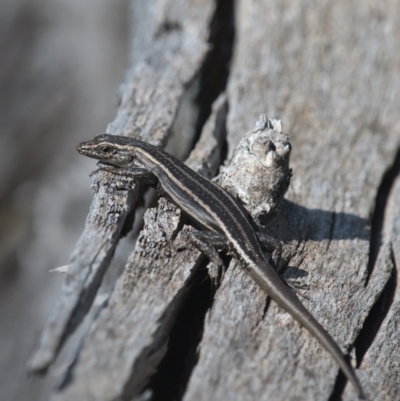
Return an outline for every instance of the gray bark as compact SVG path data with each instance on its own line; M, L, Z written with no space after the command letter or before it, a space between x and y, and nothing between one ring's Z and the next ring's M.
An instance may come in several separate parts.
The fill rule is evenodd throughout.
M286 202L279 212L285 217L273 216L268 221L270 232L285 242L283 259L289 263L284 277L304 285L302 301L342 347L349 351L369 400L394 400L400 389L399 342L399 293L397 282L399 251L399 145L398 107L400 103L399 52L398 2L375 3L323 2L263 2L238 0L235 4L235 40L226 93L229 113L222 98L218 101L202 131L200 142L189 160L191 166L212 177L216 173L223 142L225 116L229 156L241 138L253 126L260 112L283 119L284 132L291 134L293 176ZM184 245L180 211L162 199L157 207L147 210L143 230L111 297L92 324L63 388L52 395L55 400L173 399L198 400L233 400L356 399L355 390L345 383L332 359L298 323L272 303L233 259L220 287L215 293L201 283L205 278L203 256ZM229 35L213 35L209 26L229 30L229 23L212 1L157 1L147 2L133 1L132 66L121 91L119 112L107 132L136 136L158 145L165 145L189 88L210 84L206 79L213 47L230 46ZM30 364L31 371L42 371L51 364L69 332L73 331L90 307L129 216L142 192L133 184L106 174L96 177L95 197L84 233L78 243L55 313L45 330L39 347ZM183 319L189 319L195 333L185 332ZM201 320L200 324L185 315L185 307ZM193 294L204 300L202 305L193 306ZM200 112L210 105L200 104ZM198 98L205 103L213 98ZM211 36L212 46L206 44Z

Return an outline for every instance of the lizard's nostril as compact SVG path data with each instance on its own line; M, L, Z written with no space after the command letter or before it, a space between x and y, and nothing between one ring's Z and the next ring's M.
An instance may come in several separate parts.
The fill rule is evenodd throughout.
M79 153L83 155L87 155L88 151L89 150L85 147L85 143L82 143L78 144L76 148Z

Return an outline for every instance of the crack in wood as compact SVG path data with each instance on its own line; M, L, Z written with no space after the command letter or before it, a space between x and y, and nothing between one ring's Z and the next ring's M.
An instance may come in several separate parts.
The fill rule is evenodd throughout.
M208 118L211 112L211 106L220 94L224 92L229 78L230 70L230 64L232 59L235 36L235 24L234 17L235 9L233 0L218 0L216 6L216 10L210 25L210 33L209 42L211 50L204 61L200 74L200 89L196 99L199 109L198 118L196 124L196 139L200 136L204 124Z
M372 344L381 326L390 310L393 303L397 287L397 275L398 271L396 266L394 254L392 249L390 249L390 261L393 267L391 275L384 288L381 294L371 309L365 320L362 328L355 341L354 345L356 352L357 367L360 366L366 353Z
M373 343L385 319L389 312L394 301L397 285L397 269L392 248L389 257L393 267L391 275L384 287L382 292L370 310L365 320L362 328L351 347L350 350L355 349L356 366L358 369L361 365L364 357L367 352ZM343 398L343 394L347 383L347 379L341 371L339 371L336 379L334 388L328 401L341 401Z
M328 399L328 401L342 401L342 396L346 386L347 382L347 380L342 371L339 371L335 381L335 384L331 393ZM350 360L349 355L348 357L347 355L346 360Z
M388 199L396 179L400 174L400 149L399 149L392 165L386 172L383 177L377 192L374 211L373 212L371 220L370 249L367 267L368 274L366 279L365 286L367 286L375 266L381 246L383 242L383 226Z
M175 322L170 333L168 343L168 349L160 363L155 374L151 379L145 391L151 391L153 401L169 401L182 399L192 371L198 360L198 347L201 341L205 321L207 314L210 309L214 295L210 279L205 268L199 270L193 280L193 284L187 289L187 293L182 305L175 318Z

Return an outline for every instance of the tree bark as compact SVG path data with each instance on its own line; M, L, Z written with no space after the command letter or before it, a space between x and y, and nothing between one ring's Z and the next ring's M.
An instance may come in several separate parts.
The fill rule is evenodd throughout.
M261 113L283 119L283 131L290 134L293 148L291 163L294 173L282 212L295 230L287 231L278 216L269 220L269 231L284 242L283 257L288 263L283 276L304 286L301 300L344 350L348 351L369 400L394 400L400 389L399 340L400 300L397 265L400 258L399 106L400 102L398 2L306 2L238 0L234 2L155 0L146 2L132 1L132 49L130 70L120 93L121 102L117 116L106 132L137 137L163 147L172 131L180 139L178 120L196 121L201 137L187 163L210 178L215 175L226 148L228 157ZM135 399L234 400L357 399L356 393L339 372L337 365L311 335L267 297L232 259L221 286L214 294L204 270L205 259L184 244L181 211L162 199L156 208L148 209L135 248L112 294L95 318L60 390L53 393L53 400L126 400ZM96 177L95 199L54 314L44 332L39 348L29 364L32 371L44 371L52 362L69 333L73 331L90 308L113 253L142 192L130 180L117 181L105 173ZM226 95L213 102L223 90L227 80ZM231 62L220 55L229 56L232 45L234 50ZM223 73L230 66L229 76Z

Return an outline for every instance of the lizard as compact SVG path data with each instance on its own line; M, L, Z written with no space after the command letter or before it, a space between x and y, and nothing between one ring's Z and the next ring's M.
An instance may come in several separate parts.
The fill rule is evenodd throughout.
M224 265L216 249L227 249L264 292L312 334L323 347L328 351L357 391L360 399L365 399L365 394L352 366L347 362L340 348L332 337L304 306L295 294L283 281L265 257L260 244L263 240L257 234L241 206L233 196L217 184L195 172L175 157L148 143L130 137L107 134L101 134L91 140L80 143L77 147L78 153L100 161L100 166L96 171L105 170L113 173L132 177L155 188L160 195L164 196L177 206L203 230L190 233L190 239L193 245L220 266ZM271 145L268 151L274 152L272 157L279 157L279 151Z

